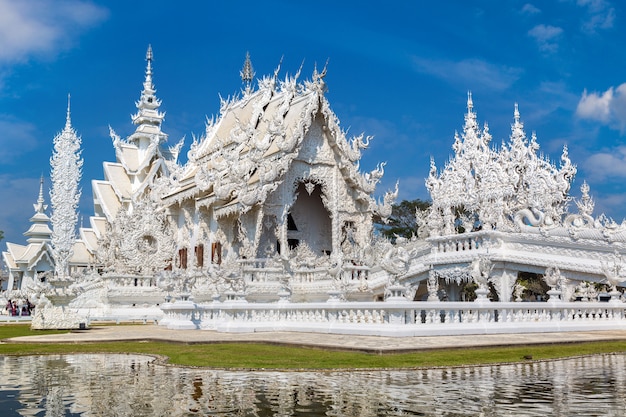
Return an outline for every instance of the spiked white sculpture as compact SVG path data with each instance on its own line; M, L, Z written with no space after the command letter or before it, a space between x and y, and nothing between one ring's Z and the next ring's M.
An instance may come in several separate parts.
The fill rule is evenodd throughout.
M50 162L52 187L50 194L52 209L51 221L52 225L52 244L55 262L55 274L64 278L70 276L69 261L73 253L76 236L76 226L78 218L78 205L81 193L79 186L82 174L81 139L77 135L71 124L69 99L68 95L68 103L66 124L62 132L54 138L54 152Z
M81 140L71 126L69 96L65 128L54 139L54 151L51 161L51 173L52 187L50 194L52 209L51 221L52 225L52 236L51 241L53 257L55 262L55 272L48 277L44 283L38 282L32 290L38 293L35 314L31 324L32 329L75 329L80 327L81 318L76 314L75 310L69 307L69 303L77 296L78 289L72 286L73 280L70 274L70 260L74 252L76 237L76 225L78 218L78 213L77 209L80 197L79 181L81 177L83 161L80 156Z

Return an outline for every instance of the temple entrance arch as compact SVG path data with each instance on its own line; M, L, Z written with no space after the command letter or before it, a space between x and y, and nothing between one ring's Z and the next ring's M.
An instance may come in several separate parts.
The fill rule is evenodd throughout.
M294 249L302 243L306 243L313 252L317 255L329 255L332 250L332 224L330 215L322 200L322 189L321 185L309 181L297 183L296 192L296 200L289 211L286 219L287 237L287 243L290 249Z

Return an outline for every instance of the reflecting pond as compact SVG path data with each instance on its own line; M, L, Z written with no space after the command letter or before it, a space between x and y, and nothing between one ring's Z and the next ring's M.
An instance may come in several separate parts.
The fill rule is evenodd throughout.
M152 358L138 355L69 355L0 357L0 416L206 416L299 416L303 415L354 416L386 416L402 415L433 416L626 416L626 367L624 355L603 355L549 362L531 362L507 365L418 370L339 371L302 372L230 371L182 368L155 364Z

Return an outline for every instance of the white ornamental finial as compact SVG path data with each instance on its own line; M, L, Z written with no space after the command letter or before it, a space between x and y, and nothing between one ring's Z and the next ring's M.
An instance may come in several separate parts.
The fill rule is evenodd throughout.
M44 180L43 173L40 178L40 187L38 199L36 204L33 204L36 213L43 213L47 209L47 205L44 204L43 187Z
M240 75L244 84L246 93L250 93L251 89L251 84L254 77L255 73L252 66L249 52L246 52L246 56L242 70L240 71Z
M153 58L153 53L150 43L149 45L146 53L147 69L147 73L150 73L151 75L151 65Z
M478 128L477 121L477 117L473 110L473 104L472 95L471 91L468 91L467 108L467 113L465 116L464 137L465 136L464 140L468 140L467 135L474 134L477 138L479 134L477 130Z
M240 73L242 80L244 83L248 83L252 81L255 74L255 73L252 66L249 52L246 52L246 56L245 58L244 65Z
M147 62L145 74L146 74L144 84L144 91L149 91L154 93L154 87L152 81L152 76L153 74L152 69L153 53L150 43L146 53L146 60Z
M518 103L515 103L514 110L514 120L515 124L519 124L520 120L520 115L518 107Z
M65 129L71 129L71 120L70 103L71 97L69 93L68 94L67 112L66 115L66 122Z
M156 91L152 78L153 72L152 68L153 54L151 45L149 45L146 54L146 58L147 64L145 72L145 77L139 101L135 102L138 112L131 116L132 121L137 126L136 135L129 137L129 141L133 142L141 139L145 140L147 137L145 134L141 133L145 125L156 126L159 130L165 114L157 111L162 102L156 96ZM166 136L164 135L158 137L161 143L166 140Z

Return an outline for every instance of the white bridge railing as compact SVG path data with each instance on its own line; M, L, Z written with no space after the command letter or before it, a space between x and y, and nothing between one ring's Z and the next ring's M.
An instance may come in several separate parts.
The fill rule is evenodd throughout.
M550 332L626 329L626 304L619 302L522 302L419 302L397 301L375 302L281 303L249 303L233 301L220 303L198 304L190 302L167 304L162 306L165 316L161 323L171 329L193 328L229 332L286 331L373 335L401 337L435 335Z
M285 276L285 272L283 268L269 262L272 260L265 258L259 258L257 259L250 259L240 260L241 269L242 275L247 283L262 282L276 282L281 280ZM293 271L293 282L302 283L316 282L333 278L329 276L328 267L318 266L320 267L307 267L295 268ZM368 279L370 269L368 266L360 265L355 265L346 263L341 272L343 278L347 280L358 278Z

